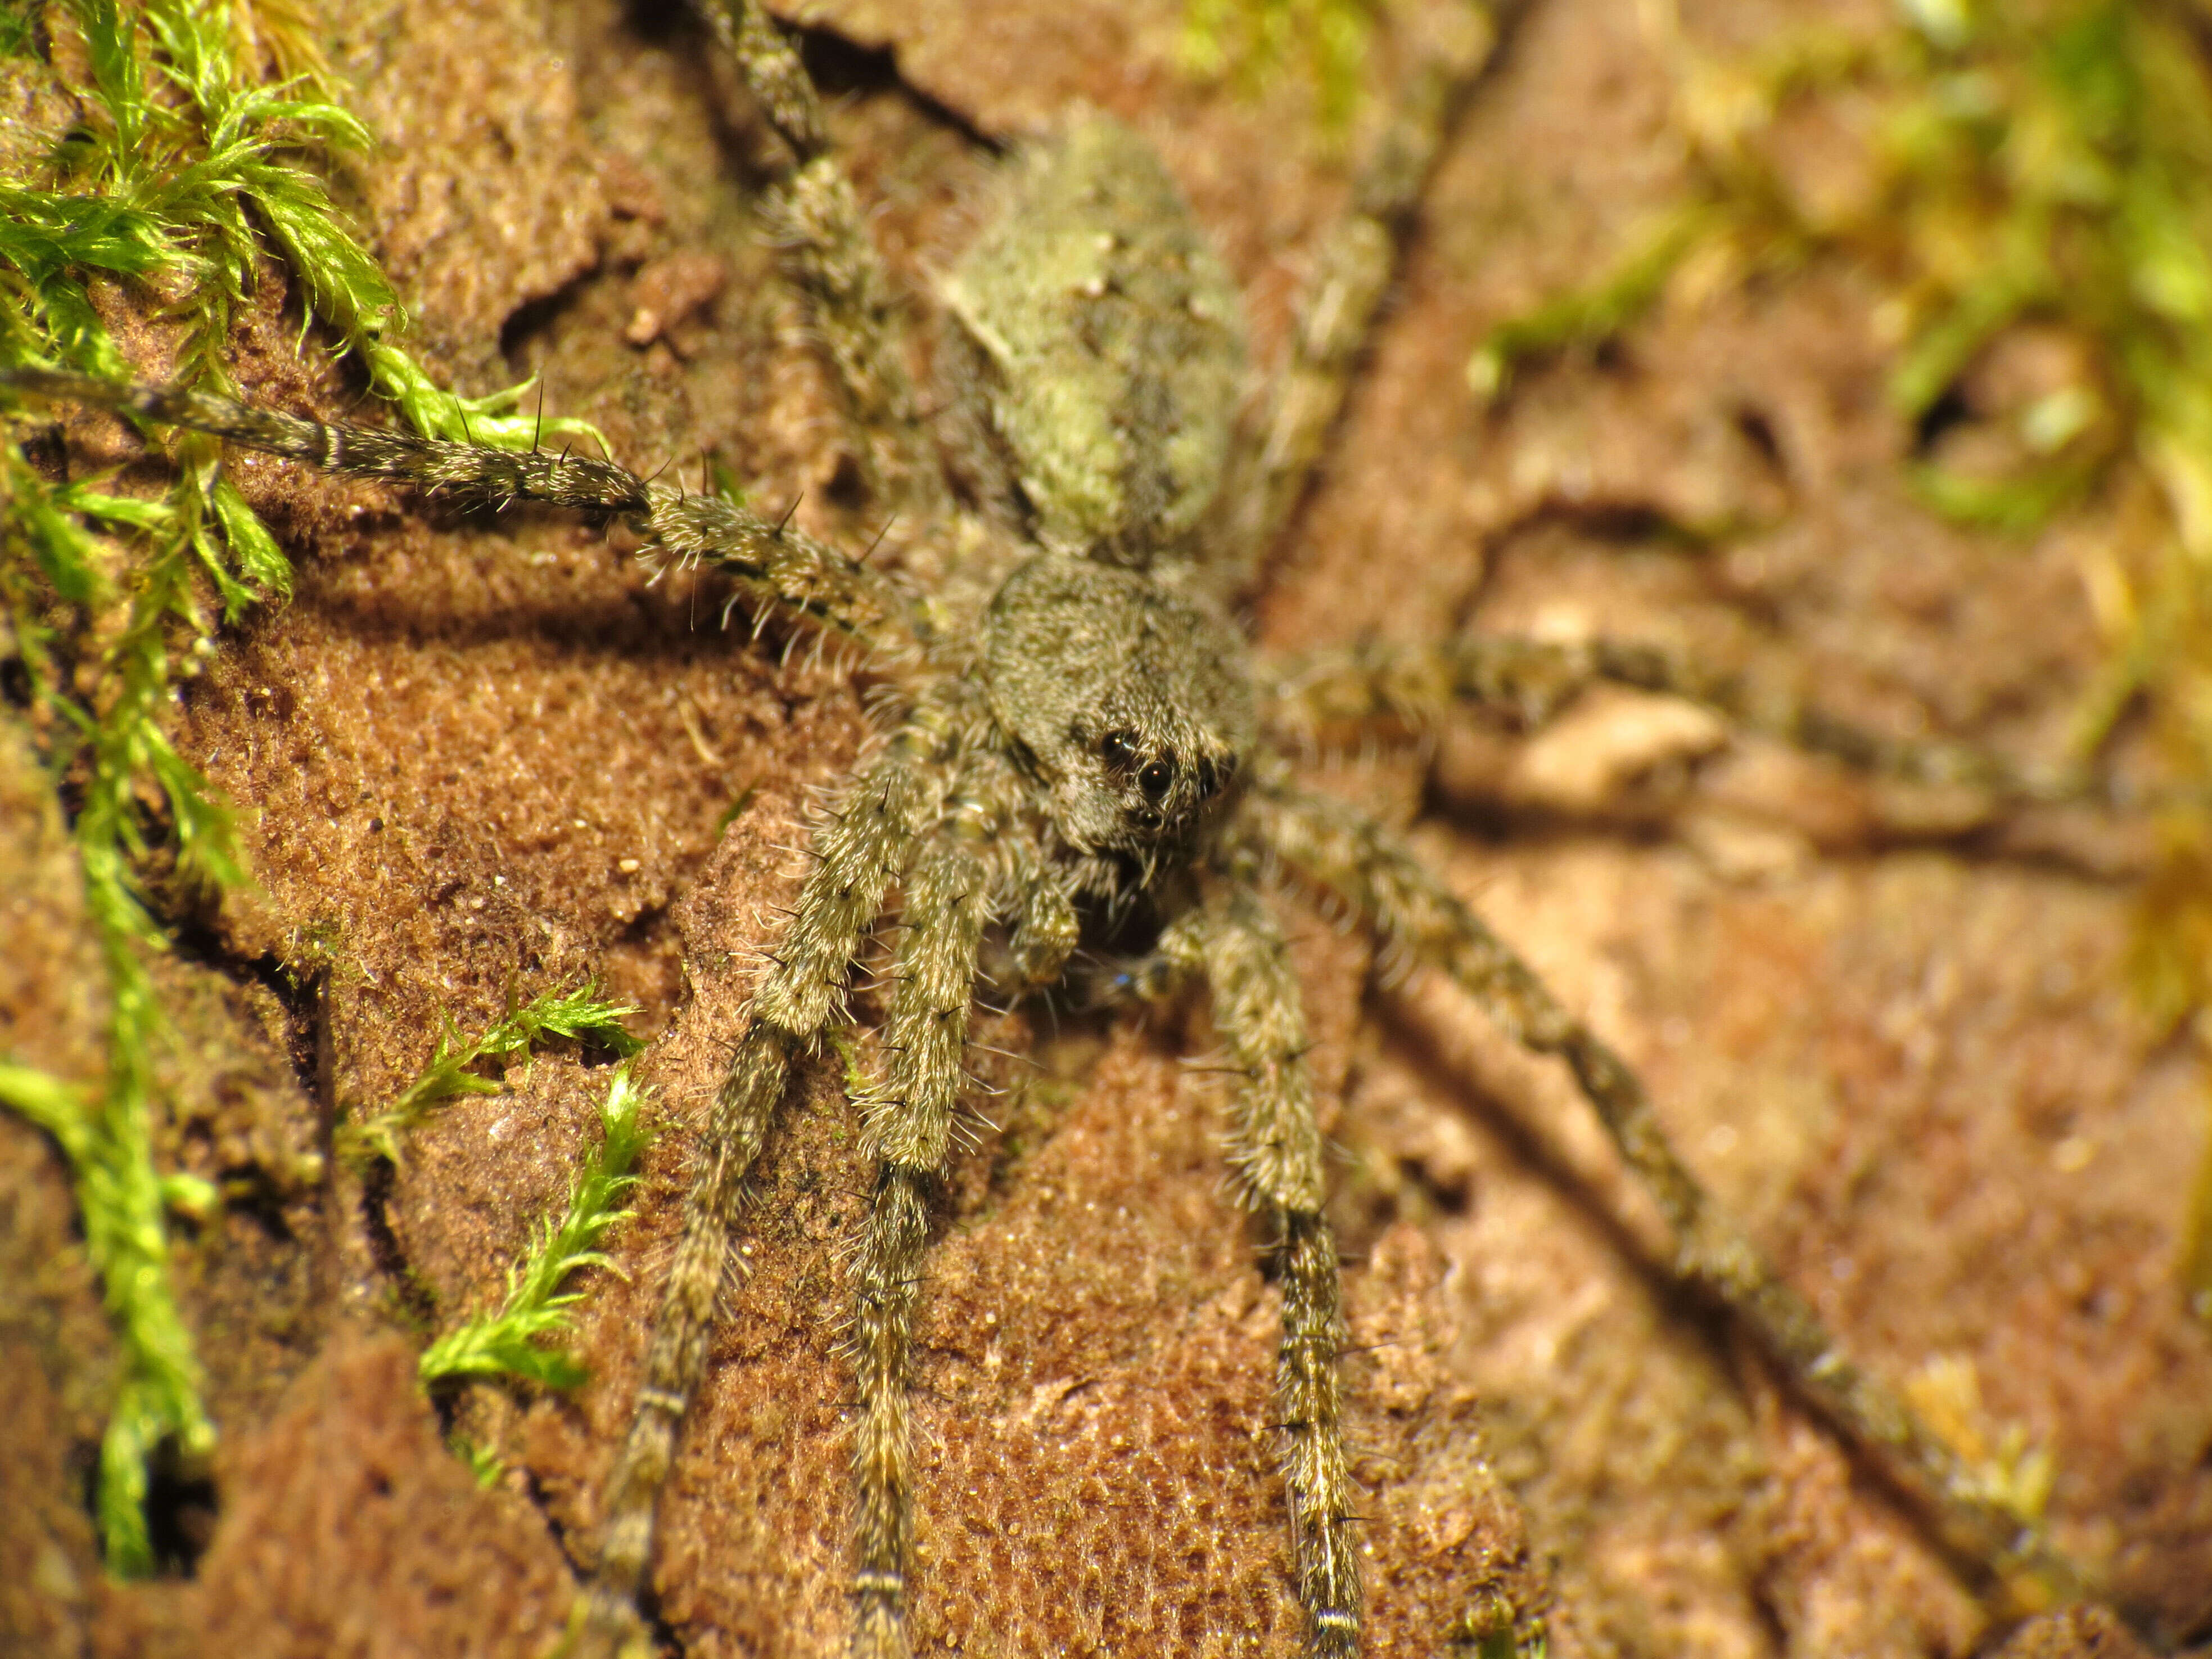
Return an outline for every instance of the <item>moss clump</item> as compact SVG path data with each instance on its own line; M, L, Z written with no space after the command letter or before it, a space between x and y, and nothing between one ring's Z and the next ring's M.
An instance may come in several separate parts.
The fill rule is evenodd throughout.
M603 1134L599 1150L578 1174L560 1219L549 1218L526 1256L509 1274L507 1294L498 1311L470 1321L433 1342L420 1358L417 1373L427 1386L477 1376L515 1381L555 1389L574 1388L586 1379L585 1367L572 1354L551 1341L572 1328L571 1311L583 1296L568 1285L572 1275L586 1267L609 1265L598 1248L610 1230L630 1213L618 1203L636 1181L634 1164L652 1138L640 1115L648 1093L632 1082L626 1066L617 1071L599 1112Z
M587 984L570 993L546 993L514 1011L480 1036L466 1039L451 1024L437 1042L430 1064L411 1085L387 1107L365 1118L339 1123L333 1135L337 1154L357 1164L380 1158L397 1164L403 1158L402 1140L441 1103L469 1096L497 1093L501 1085L469 1068L488 1060L499 1064L527 1056L547 1037L567 1038L611 1050L627 1060L642 1047L620 1022L637 1009L599 1001L594 988Z
M125 1352L125 1382L102 1449L99 1516L109 1567L130 1577L155 1565L143 1513L148 1453L166 1443L189 1465L212 1445L197 1362L168 1285L166 1209L207 1199L158 1174L151 1158L155 1055L169 1033L145 963L168 941L149 893L155 875L185 893L245 879L227 805L171 744L163 721L175 689L213 651L216 628L289 593L290 564L198 436L176 438L174 481L155 498L109 494L82 480L59 481L26 453L22 418L0 441L0 642L70 815L87 897L110 981L106 1079L88 1091L15 1065L0 1071L0 1100L52 1133L73 1170L87 1240ZM280 0L149 0L128 10L113 0L58 0L0 12L0 74L16 81L26 106L58 114L45 137L17 128L0 157L0 368L58 363L117 380L132 374L97 300L103 289L173 331L176 381L228 392L224 349L272 258L288 271L307 325L325 326L420 430L516 445L534 439L537 422L509 414L522 389L471 401L441 392L392 340L404 318L391 284L298 158L307 149L366 144L369 135L338 102L297 9Z

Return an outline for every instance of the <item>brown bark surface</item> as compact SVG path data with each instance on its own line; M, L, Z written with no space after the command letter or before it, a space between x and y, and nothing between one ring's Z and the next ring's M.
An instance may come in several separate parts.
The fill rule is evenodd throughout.
M544 1652L588 1559L649 1316L723 1047L796 882L810 792L840 777L865 732L859 688L720 621L725 593L672 579L653 586L617 536L553 515L465 516L246 454L229 464L299 568L298 592L229 634L177 714L179 744L245 810L256 889L191 919L162 977L184 1033L163 1161L219 1180L228 1200L180 1232L177 1276L223 1436L211 1487L167 1494L165 1524L191 1577L119 1588L101 1579L82 1500L115 1365L58 1155L0 1115L0 1638L68 1655L530 1656ZM1641 1070L1689 1161L1726 1197L1851 1347L1963 1417L1993 1445L2011 1427L2047 1449L2057 1537L2105 1577L2113 1604L2164 1642L2212 1634L2212 1341L2189 1320L2176 1274L2205 1114L2194 1054L2135 1012L2119 978L2141 854L2132 828L1886 789L1646 697L1595 696L1533 741L1449 725L1421 753L1314 775L1408 826L1415 844ZM1535 0L1474 84L1412 228L1403 277L1315 489L1249 614L1273 650L1461 629L1614 632L1817 686L1838 711L1894 731L1919 723L2021 756L2050 753L2099 651L2080 566L2123 498L2103 498L2024 543L1953 529L1907 497L1912 431L1884 400L1881 295L1869 278L1824 264L1698 307L1668 307L1612 350L1529 371L1486 412L1466 387L1468 356L1491 325L1605 267L1682 184L1663 70L1629 9L1605 0ZM1358 1473L1370 1491L1370 1653L1427 1656L1497 1606L1547 1619L1559 1655L1963 1655L2008 1633L1996 1627L1909 1514L1858 1469L1720 1321L1670 1288L1656 1219L1557 1067L1522 1056L1445 986L1378 985L1370 953L1291 902L1332 1133ZM1181 1062L1210 1045L1202 1006L1054 1026L1039 1011L994 1021L984 1038L1045 1068L1007 1063L1000 1133L960 1162L925 1294L918 1649L974 1655L1291 1655L1299 1620L1272 1466L1273 1294L1220 1169L1221 1081ZM374 0L336 22L337 60L384 147L339 165L342 191L411 301L416 344L458 390L544 374L547 409L592 421L619 458L694 473L709 458L817 532L863 545L879 526L851 495L829 386L752 219L775 143L700 33L673 9L613 0ZM1176 7L823 0L794 8L898 268L922 290L974 220L986 146L1045 130L1078 101L1109 108L1157 142L1246 289L1261 363L1279 353L1288 309L1320 239L1344 207L1346 167L1294 82L1255 102L1176 68ZM868 1181L834 1060L807 1067L759 1180L746 1250L701 1406L687 1425L659 1554L665 1638L695 1656L837 1651L847 1605L840 1256ZM441 1027L592 977L639 1008L662 1130L617 1261L592 1279L580 1346L593 1380L571 1399L470 1388L434 1407L412 1385L411 1353L491 1303L595 1136L601 1058L556 1051L454 1103L365 1185L324 1156L334 1108L374 1109L427 1063ZM97 960L27 755L0 750L0 1051L80 1079L100 1067ZM279 283L239 337L237 375L255 398L326 414L356 396L349 370L296 355ZM1450 0L1395 8L1368 75L1385 118L1391 87L1434 44L1469 27ZM2101 1613L2045 1621L2011 1637L2021 1655L2126 1655L2127 1627ZM488 1492L440 1442L456 1432L500 1455ZM118 428L80 416L72 429L128 454Z

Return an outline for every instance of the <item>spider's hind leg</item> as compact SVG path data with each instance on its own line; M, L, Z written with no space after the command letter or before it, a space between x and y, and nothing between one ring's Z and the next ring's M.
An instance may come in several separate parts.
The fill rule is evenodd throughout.
M2078 1597L2084 1585L2081 1571L2052 1547L2035 1521L1997 1499L1892 1388L1850 1358L1813 1310L1682 1161L1667 1138L1640 1081L1619 1055L1559 1002L1540 979L1459 899L1377 823L1348 806L1273 783L1256 793L1251 817L1259 839L1291 871L1347 902L1389 948L1443 970L1518 1043L1565 1060L1631 1170L1656 1200L1674 1238L1675 1271L1722 1303L1791 1383L1846 1439L1920 1503L1945 1547L2023 1611Z
M1503 710L1525 726L1541 726L1590 687L1607 684L1681 698L1716 711L1739 726L1875 775L1942 788L1965 787L2015 803L2075 799L2094 794L2094 782L2078 774L2032 770L1967 744L1942 739L1890 737L1840 720L1803 695L1753 685L1747 677L1712 671L1659 646L1607 639L1557 641L1504 636L1466 635L1417 646L1375 641L1317 652L1273 668L1268 706L1272 720L1294 747L1345 728L1385 723L1412 728L1424 727L1456 704Z
M771 208L793 277L807 303L811 324L842 388L848 414L860 440L859 459L873 495L902 512L930 512L940 505L939 476L924 436L919 403L908 367L898 296L851 183L831 149L820 99L791 39L750 0L694 0L695 9L737 64L767 117L794 155L796 167L779 185Z
M1461 27L1431 38L1425 59L1393 99L1391 118L1355 179L1351 209L1317 250L1297 307L1288 351L1249 443L1235 457L1223 491L1221 551L1215 574L1222 592L1239 589L1270 550L1304 490L1347 398L1353 376L1401 265L1399 241L1444 143L1458 98L1490 59L1496 38L1486 21L1470 10Z

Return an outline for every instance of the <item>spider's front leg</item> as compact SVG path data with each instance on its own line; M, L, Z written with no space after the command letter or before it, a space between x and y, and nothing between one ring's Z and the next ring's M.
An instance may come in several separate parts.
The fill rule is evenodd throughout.
M801 890L787 929L757 990L710 1120L703 1152L687 1197L680 1243L654 1320L631 1424L606 1486L599 1565L580 1598L564 1650L574 1659L625 1659L650 1650L637 1601L650 1565L658 1498L671 1468L678 1431L701 1382L721 1291L732 1264L731 1241L751 1169L785 1089L792 1057L814 1040L836 1009L852 960L921 830L936 814L929 777L950 751L953 735L925 710L892 738L884 752L856 779L813 837L817 864Z
M872 1200L853 1268L854 1313L849 1346L857 1379L860 1413L854 1448L856 1610L852 1652L866 1659L890 1659L905 1653L905 1576L912 1508L908 1398L912 1368L912 1322L927 1242L928 1191L948 1157L980 945L991 896L982 828L971 802L962 802L918 860L908 880L902 941L892 969L896 988L883 1035L886 1066L860 1101L878 1168Z
M1656 1200L1674 1239L1677 1273L1722 1301L1792 1384L1847 1440L1920 1501L1945 1547L2024 1611L2077 1598L2084 1592L2081 1571L2053 1547L2034 1521L1992 1498L1951 1449L1884 1381L1852 1362L1813 1310L1680 1158L1656 1119L1642 1084L1623 1060L1558 1001L1535 975L1469 908L1378 824L1354 809L1267 779L1255 793L1249 810L1256 835L1291 871L1349 902L1387 945L1443 970L1518 1043L1565 1060L1630 1168Z
M1306 1058L1310 1045L1297 981L1279 926L1249 883L1240 878L1170 927L1159 945L1158 961L1176 976L1202 976L1211 988L1213 1025L1235 1070L1242 1073L1231 1135L1231 1162L1248 1202L1266 1212L1278 1233L1283 1310L1277 1386L1300 1597L1310 1618L1311 1659L1352 1659L1359 1650L1362 1603L1338 1364L1344 1338L1338 1248L1326 1216L1323 1157Z
M764 520L739 503L648 481L613 461L542 449L516 451L421 436L404 430L315 421L184 389L115 383L71 373L22 368L0 374L0 386L129 413L161 424L189 428L335 472L411 484L462 505L499 510L522 501L629 520L647 540L647 557L664 555L678 563L709 565L731 577L749 596L872 653L899 657L913 651L920 625L906 597L863 564L783 523Z
M929 1199L951 1157L983 927L1013 899L1009 876L1045 873L1015 822L1019 791L1002 769L979 760L959 776L936 829L906 877L902 939L890 970L895 988L882 1035L884 1066L860 1097L868 1144L878 1162L872 1201L851 1269L855 1303L848 1351L855 1370L860 1413L854 1445L855 1618L851 1650L856 1659L899 1659L909 1650L906 1624L907 1567L913 1505L909 1400L913 1368L913 1322L927 1241ZM1023 897L1025 927L1036 923L1036 887Z

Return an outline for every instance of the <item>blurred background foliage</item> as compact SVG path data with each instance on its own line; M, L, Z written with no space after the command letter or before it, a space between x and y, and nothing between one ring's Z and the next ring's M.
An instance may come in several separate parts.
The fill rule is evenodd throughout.
M1341 138L1360 104L1365 64L1382 0L1186 0L1179 53L1185 70L1201 80L1226 80L1247 93L1286 74L1297 76L1312 88L1319 124L1326 136Z
M2025 538L2075 508L2092 509L2100 530L2083 565L2084 592L2107 647L2101 670L2080 699L2064 762L2094 763L2123 720L2147 725L2166 775L2136 797L2157 816L2160 855L2141 899L2130 967L2134 991L2160 1027L2212 1044L2212 0L1899 0L1880 27L1811 22L1747 53L1705 46L1671 0L1641 0L1646 33L1672 72L1672 125L1687 160L1691 187L1672 208L1632 235L1628 253L1589 286L1559 294L1492 330L1468 368L1476 397L1499 398L1524 359L1599 345L1657 304L1687 305L1821 258L1845 258L1882 287L1879 323L1895 349L1887 395L1920 435L1909 482L1927 509L1954 521ZM2184 1275L2193 1306L2212 1318L2212 1151L2208 1151Z

